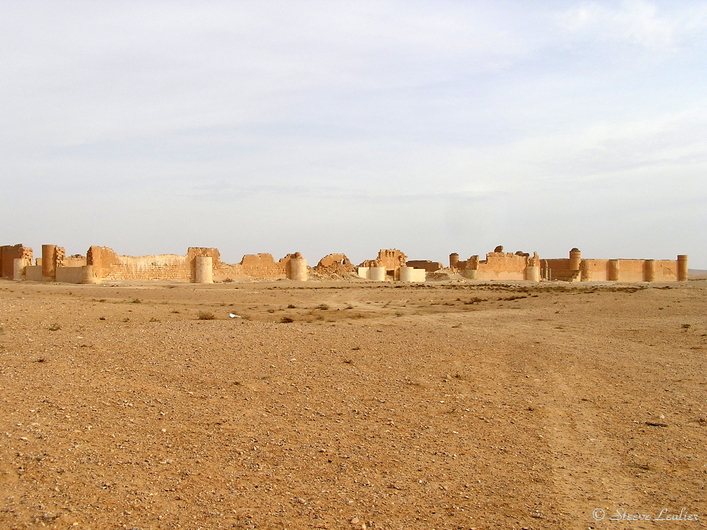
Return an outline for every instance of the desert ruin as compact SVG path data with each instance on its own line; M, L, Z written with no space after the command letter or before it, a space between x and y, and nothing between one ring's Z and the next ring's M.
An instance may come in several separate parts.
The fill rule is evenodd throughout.
M687 260L584 260L575 248L566 259L544 260L535 254L495 252L461 261L453 254L447 267L388 248L356 267L342 252L327 255L310 268L298 252L277 260L269 254L246 255L239 264L223 264L218 249L193 247L185 255L121 256L106 247L91 247L86 255L69 255L60 247L46 244L37 260L29 247L3 246L0 286L0 528L198 529L523 529L614 528L618 516L650 516L652 521L630 521L631 528L651 528L670 515L666 528L704 528L707 517L706 469L707 453L707 319L707 282L685 280ZM423 271L425 281L412 281L411 271Z
M321 259L315 267L308 267L306 259L297 251L277 261L268 253L245 255L238 264L223 264L217 248L190 247L185 255L169 254L134 257L122 255L107 247L91 246L85 255L66 256L65 248L54 245L43 245L41 258L33 259L33 249L18 244L0 246L0 268L3 277L18 280L53 281L65 283L88 284L106 281L185 281L205 283L251 279L263 280L282 279L305 281L312 276L320 278L345 278L353 275L373 281L425 282L430 277L444 278L445 273L471 280L494 281L542 281L659 282L688 280L688 255L678 255L676 260L634 259L585 259L577 247L570 250L568 258L541 259L537 253L505 252L502 246L498 246L482 260L477 254L461 262L457 253L449 254L449 268L444 268L442 263L428 260L410 260L398 249L381 249L375 259L365 260L356 268L344 254L329 254Z

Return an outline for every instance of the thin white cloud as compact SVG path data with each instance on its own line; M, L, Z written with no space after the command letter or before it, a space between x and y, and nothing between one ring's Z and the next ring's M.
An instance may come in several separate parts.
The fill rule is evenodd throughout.
M52 227L34 220L23 223L17 233L71 244L64 237L91 243L103 233L128 246L140 240L140 249L116 248L122 252L152 252L151 239L175 245L174 252L202 237L236 255L241 244L252 251L292 251L289 243L322 255L333 249L353 253L390 244L436 260L452 251L483 252L500 243L562 256L573 235L588 245L604 241L592 224L599 203L602 216L632 227L631 219L656 217L705 225L705 218L694 205L695 197L704 197L707 111L704 99L705 9L699 2L485 2L432 1L290 2L49 2L6 2L0 22L0 96L4 126L0 131L0 178L8 206L0 212L3 227L26 215L22 205L32 204L53 219ZM664 235L649 243L660 249L691 241ZM642 196L622 207L620 198L640 189ZM681 186L665 184L682 178Z
M615 7L595 2L585 3L570 9L558 16L558 21L566 30L607 42L622 42L659 52L675 52L688 40L707 30L707 8L703 5L688 5L682 8L681 3L664 4L662 9L658 4L642 0L626 0Z

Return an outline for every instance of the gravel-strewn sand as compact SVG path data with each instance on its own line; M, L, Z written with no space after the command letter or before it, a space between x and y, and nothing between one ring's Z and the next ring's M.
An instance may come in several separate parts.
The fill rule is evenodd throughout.
M110 286L52 285L1 281L0 298L0 528L305 528L478 529L658 528L659 522L609 522L618 510L641 515L697 514L699 521L664 522L660 528L705 528L707 519L707 285L555 285L450 284L379 286L357 282L186 284L141 284ZM597 522L592 515L597 507L606 511L605 520Z

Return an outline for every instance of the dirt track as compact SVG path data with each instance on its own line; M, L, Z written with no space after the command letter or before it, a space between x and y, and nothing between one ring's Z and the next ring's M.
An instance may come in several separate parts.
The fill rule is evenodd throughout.
M380 287L361 283L236 283L201 286L179 284L100 286L54 285L0 281L0 528L314 528L469 529L706 528L707 518L707 283L638 286L455 284ZM609 521L619 513L657 518L664 508L668 515L697 515L697 521ZM606 510L602 522L592 517L595 508Z

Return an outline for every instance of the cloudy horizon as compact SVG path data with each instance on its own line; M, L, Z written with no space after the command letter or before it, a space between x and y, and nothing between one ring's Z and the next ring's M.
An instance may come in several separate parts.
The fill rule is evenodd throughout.
M217 246L226 262L237 263L244 254L267 252L278 258L298 250L313 264L329 252L345 252L355 263L375 257L380 248L399 248L411 258L446 262L450 252L482 255L501 244L508 251L538 252L542 258L563 257L575 246L588 258L673 258L688 253L691 268L707 269L704 232L707 227L707 93L705 89L707 7L701 2L452 1L266 2L100 2L4 2L0 30L4 127L0 133L2 244L24 243L40 255L43 242L64 246L68 253L85 253L89 245L108 245L120 254L185 253L188 246Z

